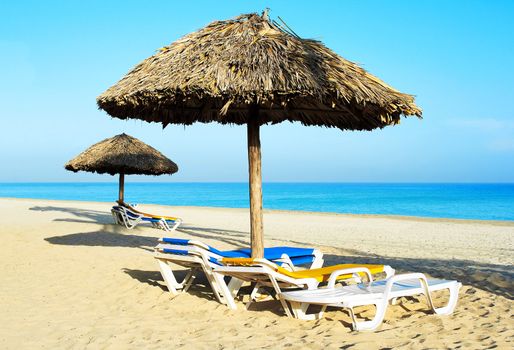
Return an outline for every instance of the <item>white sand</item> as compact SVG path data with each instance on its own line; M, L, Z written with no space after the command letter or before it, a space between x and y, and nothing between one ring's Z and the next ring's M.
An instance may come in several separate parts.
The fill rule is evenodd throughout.
M65 348L193 348L197 349L250 348L373 349L378 348L513 348L514 344L514 223L507 223L320 214L275 211L265 213L265 229L268 246L277 245L315 246L326 253L326 264L349 262L371 263L382 262L393 266L398 272L421 271L433 276L460 280L464 283L456 311L452 316L440 317L428 313L426 304L405 300L402 304L390 307L383 325L378 332L357 333L349 328L349 317L344 311L332 310L320 321L303 321L286 318L276 301L259 303L247 312L238 301L239 311L231 311L216 302L208 288L200 284L171 301L150 251L163 232L150 228L140 228L130 231L111 224L110 203L0 199L0 283L0 349ZM222 248L248 246L248 215L246 210L205 208L144 206L149 211L180 216L186 220L174 237L199 239ZM361 316L371 315L371 309L363 308Z

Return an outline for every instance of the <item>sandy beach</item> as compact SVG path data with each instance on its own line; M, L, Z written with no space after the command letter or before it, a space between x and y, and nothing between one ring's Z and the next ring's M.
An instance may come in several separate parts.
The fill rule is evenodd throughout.
M101 203L19 199L0 199L1 282L0 287L0 349L66 348L153 348L238 349L273 348L345 349L414 348L511 349L514 345L514 223L447 220L271 211L264 213L266 245L313 246L325 252L325 265L347 262L390 264L399 272L418 271L434 277L459 280L463 283L459 303L453 315L441 317L430 314L425 303L408 300L389 308L384 324L375 332L355 332L350 329L350 318L344 311L331 309L321 321L303 321L286 318L277 301L261 302L246 311L238 300L238 311L232 311L217 302L203 282L171 300L152 255L152 248L164 232L146 226L130 230L113 225L109 210L111 203ZM248 245L248 210L193 207L164 207L147 205L144 210L183 217L184 223L172 236L198 239L221 248L236 248ZM444 301L443 296L437 296L436 303ZM361 315L371 312L363 307Z

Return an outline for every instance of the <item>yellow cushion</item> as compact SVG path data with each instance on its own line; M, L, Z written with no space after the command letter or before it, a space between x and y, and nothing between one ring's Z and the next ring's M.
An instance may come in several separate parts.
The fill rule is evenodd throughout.
M161 219L175 221L179 218L167 216L163 216L145 213L137 210L131 206L123 202L120 202L118 201L119 204L123 206L136 213L143 215L147 217L150 217L154 219Z
M320 282L326 282L332 273L337 270L361 267L367 267L373 275L384 271L384 265L360 264L340 264L321 268L301 270L299 271L290 271L279 266L271 262L260 262L252 258L225 258L221 260L223 264L232 265L248 266L265 265L273 268L278 272L289 277L297 279L309 278L313 278ZM353 274L339 275L336 279L341 280L351 278ZM364 277L363 272L358 274Z
M329 278L332 273L337 270L353 268L360 267L365 267L369 269L371 274L375 274L383 272L384 265L358 264L341 264L321 268L295 271L290 271L281 267L277 267L277 272L281 273L287 276L298 279L305 278L315 278L319 282L326 282ZM351 278L353 274L347 274L343 275L339 275L336 280L341 280ZM363 276L363 273L359 273L359 275Z

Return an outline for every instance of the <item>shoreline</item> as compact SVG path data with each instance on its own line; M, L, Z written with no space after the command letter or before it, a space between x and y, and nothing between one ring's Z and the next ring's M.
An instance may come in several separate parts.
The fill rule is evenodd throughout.
M337 216L353 218L372 218L398 220L416 221L423 222L443 222L461 224L478 224L499 226L514 227L514 220L493 220L471 219L452 218L440 217L432 217L414 216L390 214L362 214L348 213L326 212L296 210L280 209L267 209L263 208L263 213L284 213L296 215L310 215L333 216ZM192 209L202 209L243 211L248 212L249 208L244 208L213 206L188 206L148 203L138 203L138 205L161 207ZM49 199L41 198L0 197L0 200L39 201L64 202L72 203L77 202L98 204L115 203L115 201L110 202L104 201L74 200Z

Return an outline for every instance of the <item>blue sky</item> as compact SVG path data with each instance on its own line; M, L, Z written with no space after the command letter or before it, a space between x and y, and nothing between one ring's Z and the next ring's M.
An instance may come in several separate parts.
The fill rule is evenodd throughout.
M162 127L157 124L113 119L96 107L95 97L120 79L129 69L161 47L217 19L224 19L270 7L272 17L280 16L301 36L320 40L340 55L355 62L403 92L414 94L424 111L424 119L405 118L400 125L371 132L342 132L336 129L316 128L287 123L261 128L264 181L395 182L514 182L514 1L186 1L4 1L0 3L0 157L0 182L25 181L115 181L109 175L65 172L63 164L93 143L122 132L135 136L155 147L179 164L180 172L170 177L131 177L131 181L247 181L246 132L244 127L207 124Z

